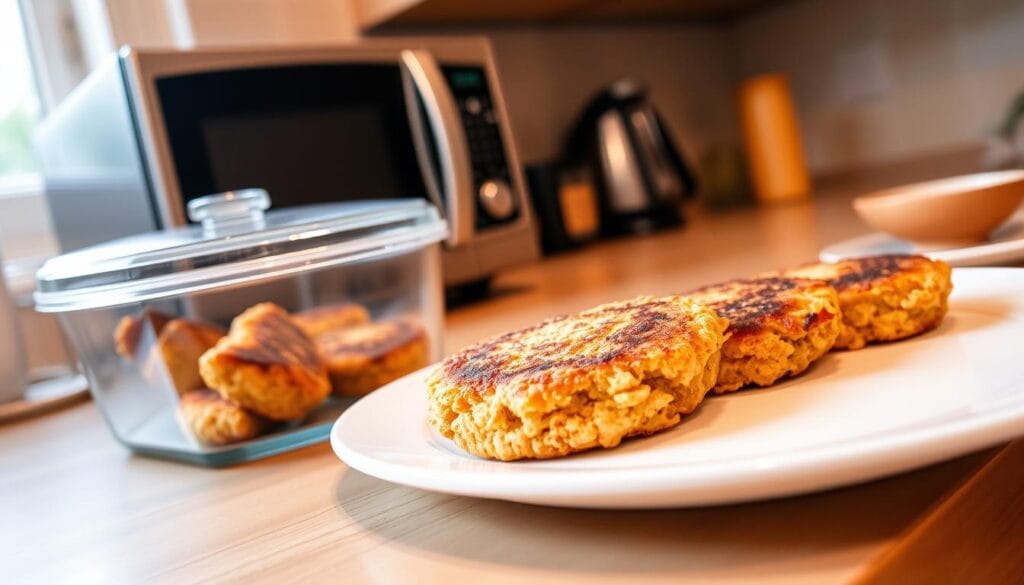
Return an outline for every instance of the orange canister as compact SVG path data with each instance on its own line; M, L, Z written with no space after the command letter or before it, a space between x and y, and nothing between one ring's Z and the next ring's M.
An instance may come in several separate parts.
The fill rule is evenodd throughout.
M751 179L758 201L769 203L802 200L810 194L810 182L797 117L787 76L780 73L771 73L753 77L740 84L738 91L739 114Z

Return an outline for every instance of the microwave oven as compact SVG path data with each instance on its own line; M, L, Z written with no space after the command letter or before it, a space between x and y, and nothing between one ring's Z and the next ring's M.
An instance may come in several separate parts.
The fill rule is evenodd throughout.
M125 47L96 68L42 123L36 136L53 222L61 248L67 251L114 238L187 224L186 204L196 197L245 188L263 188L270 194L273 208L349 200L416 197L435 203L451 228L442 256L447 285L477 284L502 267L535 258L538 254L531 214L490 44L485 38L376 39L338 46L174 50Z

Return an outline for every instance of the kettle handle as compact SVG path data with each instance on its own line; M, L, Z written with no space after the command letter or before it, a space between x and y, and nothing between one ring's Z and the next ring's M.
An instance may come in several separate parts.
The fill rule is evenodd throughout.
M655 111L654 116L657 122L655 131L659 134L660 143L664 146L668 158L670 162L677 170L680 178L683 184L683 198L690 199L696 196L698 185L697 180L695 175L678 150L672 138L667 132L667 127L661 116Z
M581 157L589 153L589 145L593 142L599 118L609 110L623 110L626 106L640 102L645 99L646 93L638 83L629 78L623 78L603 88L587 102L583 109L573 124L569 133L564 142L562 153L565 160L575 162Z

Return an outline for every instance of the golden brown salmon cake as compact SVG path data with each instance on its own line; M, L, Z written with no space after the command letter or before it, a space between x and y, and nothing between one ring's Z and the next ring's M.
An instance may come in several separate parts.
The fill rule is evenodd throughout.
M292 315L293 321L311 338L327 332L355 325L363 324L370 321L370 313L364 306L354 303L342 303L309 309Z
M182 395L178 406L181 418L188 428L199 441L212 445L223 445L252 439L269 427L269 421L247 411L235 402L224 398L216 392L206 389L201 389L188 392Z
M408 321L390 321L386 322L373 322L330 331L317 336L314 340L327 366L333 389L335 394L349 396L363 395L393 380L427 365L427 340L425 330L418 324Z
M767 277L729 281L687 293L688 298L707 305L729 321L728 338L723 346L721 364L714 393L723 393L736 390L748 385L769 386L782 377L801 373L831 348L842 329L838 297L836 291L822 281L790 278Z
M439 432L473 455L502 460L557 457L597 447L614 448L626 437L646 435L677 425L681 416L694 410L715 382L727 321L708 308L681 296L645 297L603 305L576 314L554 317L537 325L479 342L446 359L428 380L429 421Z
M114 330L115 352L122 357L128 360L136 360L140 341L146 338L155 340L166 324L175 317L152 309L145 309L140 313L123 317L118 323Z
M842 349L859 349L872 342L899 340L938 327L947 311L947 299L952 289L951 268L944 262L914 255L885 255L845 260L832 264L812 264L784 271L783 276L822 279L838 291L844 327L834 347Z
M285 421L300 420L330 394L330 386L325 365L312 342L283 309L273 303L261 303L248 309L233 320L229 333L200 358L200 372L207 386L251 411L274 420Z
M169 384L180 395L205 386L199 372L199 358L225 335L226 331L219 326L181 318L167 321L156 340L155 347L149 350L143 368L144 375L150 383Z

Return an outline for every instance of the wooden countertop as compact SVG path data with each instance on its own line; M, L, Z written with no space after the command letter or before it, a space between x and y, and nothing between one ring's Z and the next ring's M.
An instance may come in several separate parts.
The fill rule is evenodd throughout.
M113 441L92 402L57 413L0 427L0 565L6 582L174 583L232 581L428 582L447 583L507 582L598 583L647 579L666 582L726 580L731 583L825 583L846 581L862 571L925 512L992 455L987 451L894 478L819 494L760 503L692 510L611 512L557 509L440 495L392 485L347 469L325 444L234 468L213 470L133 456ZM716 280L813 259L822 245L865 231L849 209L850 190L839 190L808 204L716 214L693 213L686 228L649 237L612 241L505 273L496 280L496 298L451 312L444 345L448 352L487 334L530 323L548 315L643 293L671 293Z

